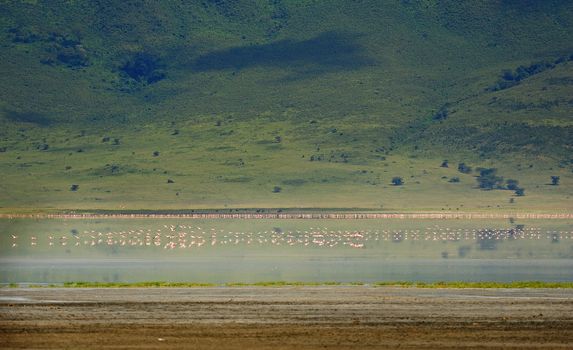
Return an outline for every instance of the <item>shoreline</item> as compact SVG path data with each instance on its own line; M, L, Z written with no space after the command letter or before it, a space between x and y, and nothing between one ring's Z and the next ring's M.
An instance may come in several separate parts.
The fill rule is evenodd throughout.
M528 349L569 349L573 335L573 289L487 289L441 290L437 289L348 287L324 287L276 288L118 289L3 289L0 293L0 341L6 349L27 349L32 348L55 349L69 348L94 349L118 348L175 349L187 348L202 349L317 349L397 348L404 349L460 349L477 349L522 348L525 343Z
M456 281L423 282L397 281L384 281L368 283L362 282L337 282L333 281L319 282L273 281L264 281L251 283L235 282L218 284L214 283L188 282L145 281L139 282L100 282L77 281L73 282L38 284L32 283L10 283L0 286L0 288L18 289L25 288L64 288L68 289L87 288L105 289L114 288L149 288L154 289L163 288L250 288L315 287L363 287L386 288L423 289L573 289L573 282L516 281L506 282L482 281L478 282Z
M382 212L362 210L358 211L335 211L314 209L296 211L276 209L242 210L238 212L232 212L232 210L214 209L210 210L166 211L162 210L156 211L141 210L127 211L110 211L106 210L84 211L68 211L64 210L51 213L34 212L30 213L0 213L0 219L144 219L148 218L157 219L283 219L290 220L294 219L317 220L323 219L348 220L381 219L437 219L441 220L460 219L541 219L573 219L573 213L564 212L554 213L522 212L435 212L430 211L424 212Z

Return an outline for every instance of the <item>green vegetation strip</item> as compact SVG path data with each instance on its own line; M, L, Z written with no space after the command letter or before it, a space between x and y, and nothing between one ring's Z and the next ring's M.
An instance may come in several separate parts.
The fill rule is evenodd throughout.
M530 281L502 282L463 282L459 281L445 282L418 282L394 281L367 283L357 282L344 283L340 282L299 282L273 281L249 283L228 283L224 284L206 283L170 282L148 281L150 282L117 283L119 282L66 282L62 284L51 284L43 285L33 284L27 285L12 283L6 286L12 288L16 288L25 286L38 288L45 287L86 288L183 288L218 287L267 287L318 286L362 286L385 287L422 288L573 288L573 282L552 282Z
M481 282L469 282L454 281L450 282L433 282L429 283L421 282L376 282L371 285L381 287L388 286L411 287L418 288L573 288L573 282L552 282L530 281L500 282L491 282L487 281Z

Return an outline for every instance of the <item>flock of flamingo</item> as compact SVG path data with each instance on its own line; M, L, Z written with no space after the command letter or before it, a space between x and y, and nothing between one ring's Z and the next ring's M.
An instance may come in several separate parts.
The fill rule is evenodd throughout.
M37 235L29 234L23 235L11 234L11 247L15 248L23 246L34 247L46 245L50 247L85 247L104 246L161 248L170 250L198 248L206 246L270 245L279 246L366 248L371 242L433 241L444 242L498 240L549 240L556 242L563 240L573 240L573 231L551 231L533 227L527 228L481 229L430 227L421 230L385 229L359 230L336 230L323 227L311 227L305 230L283 230L279 228L255 232L243 232L187 225L164 225L156 229L145 228L117 231L104 231L88 230L81 232L73 230L65 234L45 234Z

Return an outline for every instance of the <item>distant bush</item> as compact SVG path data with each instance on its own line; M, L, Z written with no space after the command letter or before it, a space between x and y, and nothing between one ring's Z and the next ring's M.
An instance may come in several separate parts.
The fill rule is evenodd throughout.
M79 189L79 185L75 184L72 184L70 188L71 189L69 190L74 192L78 190Z
M508 190L515 190L520 187L517 185L519 184L518 180L510 179L509 178L506 182L506 186Z
M47 49L47 52L51 53L51 56L43 60L43 64L49 64L58 63L63 64L70 68L79 68L87 66L90 64L88 53L78 36L64 33L51 33L49 37L45 39L53 44Z
M444 160L441 164L440 167L447 168L449 167L448 160Z
M56 57L59 62L64 64L71 68L84 67L89 65L89 61L88 57L87 52L81 45L71 47L67 47L55 46Z
M525 194L525 190L522 188L517 188L515 191L515 195L518 196L524 196Z
M460 181L459 177L453 177L451 178L450 178L448 182L453 183L459 183Z
M400 177L393 177L391 181L394 186L400 186L404 184L404 182L402 178Z
M275 193L280 193L282 190L282 188L278 186L274 186L272 192Z
M558 176L551 176L551 184L555 186L558 186L560 181L560 177Z
M446 104L445 104L432 116L432 120L439 121L446 120L449 114L448 107L450 105Z
M507 69L503 70L501 73L500 79L493 85L485 89L488 91L497 91L507 89L517 85L522 81L532 76L540 73L548 69L553 69L558 64L564 63L566 59L560 58L556 60L555 59L554 63L545 61L532 63L531 65L527 66L521 66L517 67L514 71Z
M479 169L480 175L476 178L478 183L478 188L485 190L490 190L498 188L501 188L501 183L503 182L503 178L496 175L498 169L492 168L483 168Z
M128 59L119 69L131 78L137 81L152 84L165 78L166 75L160 62L159 58L152 54L147 52L138 52Z
M26 27L16 27L8 29L8 33L12 36L12 43L19 43L28 44L43 40L41 33L37 32L35 29Z
M459 163L458 166L458 171L465 174L471 173L472 169L469 165L468 167L465 163Z

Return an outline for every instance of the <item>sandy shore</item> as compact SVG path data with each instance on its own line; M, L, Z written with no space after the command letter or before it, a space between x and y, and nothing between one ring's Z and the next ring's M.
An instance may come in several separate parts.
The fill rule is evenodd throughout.
M573 289L438 289L378 288L364 286L348 287L331 287L231 288L95 289L21 288L0 290L0 349L21 348L139 348L248 349L385 348L418 349L422 348L457 349L511 348L516 349L573 349Z

